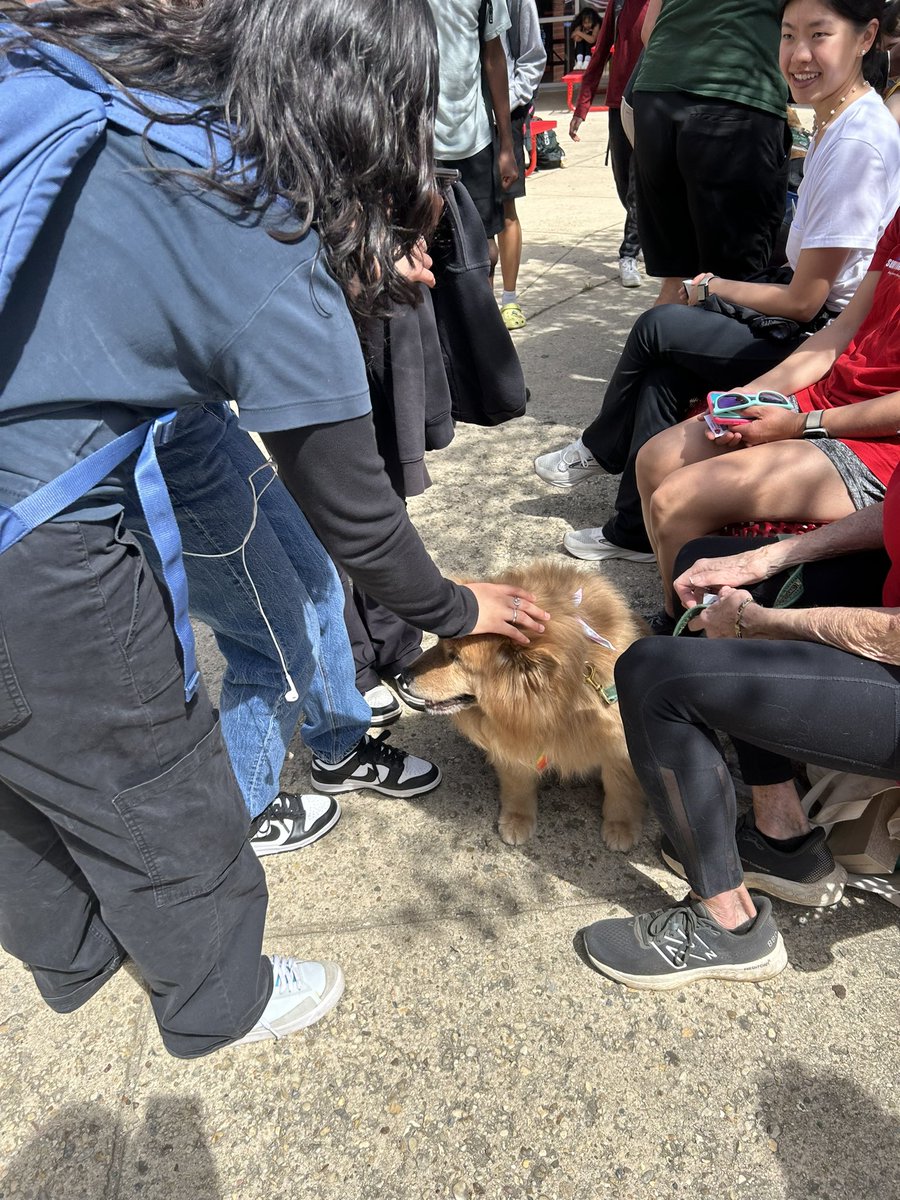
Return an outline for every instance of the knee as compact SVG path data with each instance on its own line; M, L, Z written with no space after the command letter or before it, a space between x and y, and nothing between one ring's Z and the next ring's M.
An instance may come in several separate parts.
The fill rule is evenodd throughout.
M647 506L666 478L668 473L665 468L666 456L664 439L666 431L649 439L638 451L635 463L636 480L643 501Z
M684 512L686 499L678 477L678 471L660 481L651 492L647 506L650 521L655 535L664 537L668 526Z
M666 683L673 680L679 685L696 647L689 641L667 637L648 636L635 642L620 656L615 665L614 676L623 718L626 723L649 711L651 692L657 699L666 696Z

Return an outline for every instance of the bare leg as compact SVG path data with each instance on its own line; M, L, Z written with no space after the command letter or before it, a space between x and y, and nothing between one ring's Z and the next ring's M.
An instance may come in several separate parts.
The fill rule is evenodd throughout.
M666 597L666 611L673 613L671 581L677 551L691 540L716 531L726 524L754 519L832 521L853 513L854 507L841 476L829 459L810 442L792 440L775 442L718 455L716 459L685 466L669 475L650 496L648 529L656 555Z
M752 787L753 808L757 828L763 835L777 839L786 839L802 836L810 831L812 827L803 809L794 781L790 780L782 783L767 785L756 785Z
M703 898L703 902L717 922L726 929L734 929L756 916L757 911L750 895L745 886L741 884L739 888L708 898Z
M514 200L507 200L503 202L504 220L504 228L498 236L500 261L503 287L505 292L515 293L522 252L522 231Z
M536 828L537 796L539 776L535 769L494 763L500 786L500 809L498 826L501 839L509 845L520 845L530 840Z

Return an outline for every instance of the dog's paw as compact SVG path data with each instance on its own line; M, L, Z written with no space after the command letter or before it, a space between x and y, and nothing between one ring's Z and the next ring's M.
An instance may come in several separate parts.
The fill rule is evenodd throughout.
M536 819L531 816L513 813L501 815L498 824L498 828L501 839L507 844L516 846L525 844L533 837L536 827Z
M601 833L604 842L609 849L619 852L626 852L633 849L640 837L641 831L640 824L626 820L618 819L603 819Z

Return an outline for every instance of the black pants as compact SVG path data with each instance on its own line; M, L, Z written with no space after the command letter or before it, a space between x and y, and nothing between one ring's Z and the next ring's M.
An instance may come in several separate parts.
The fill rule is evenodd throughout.
M900 703L900 667L884 665L823 645L804 642L658 637L639 640L618 661L615 675L631 761L660 822L677 849L692 887L703 898L737 887L743 878L734 837L736 811L734 787L717 742L716 731L733 738L746 784L782 783L792 776L790 759L897 780L900 761L897 716ZM881 605L880 589L889 567L886 554L874 552L804 566L803 608L819 605ZM735 552L747 545L734 539L701 539L684 548L679 559L679 572L701 557ZM761 596L774 597L788 572L759 586Z
M626 212L623 239L620 245L618 255L620 259L626 257L637 258L641 250L637 224L633 155L633 148L622 127L620 108L613 107L608 110L609 151L612 170L618 197Z
M785 118L729 101L675 92L635 92L633 99L635 130L635 172L638 227L648 273L653 276L691 277L704 269L729 278L744 279L767 266L784 211L790 141Z
M749 328L736 320L698 308L675 304L656 307L645 311L633 325L605 394L602 410L581 437L585 445L607 472L623 475L615 501L615 516L603 527L603 535L617 545L646 552L650 547L644 526L635 473L635 455L649 438L682 420L693 402L714 388L739 386L783 361L799 345L799 339L778 343L753 336Z
M71 1012L86 1002L129 956L147 983L164 1043L171 1053L184 1057L200 1056L240 1036L256 1022L271 992L271 965L260 953L267 901L264 873L246 840L247 814L205 689L186 705L177 645L159 586L131 534L117 532L116 522L43 525L0 556L0 943L29 967L45 1001L58 1012Z
M381 676L397 674L422 654L422 632L358 589L345 573L340 571L345 590L344 618L350 640L356 671L356 686L362 694L381 683Z

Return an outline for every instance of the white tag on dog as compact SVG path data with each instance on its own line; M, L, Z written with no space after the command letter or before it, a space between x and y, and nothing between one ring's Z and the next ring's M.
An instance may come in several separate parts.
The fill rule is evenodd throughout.
M579 622L588 638L597 644L614 651L615 647L606 639L600 635L594 630L582 619L578 618ZM573 597L573 602L577 608L581 605L583 597L583 589L579 588Z

